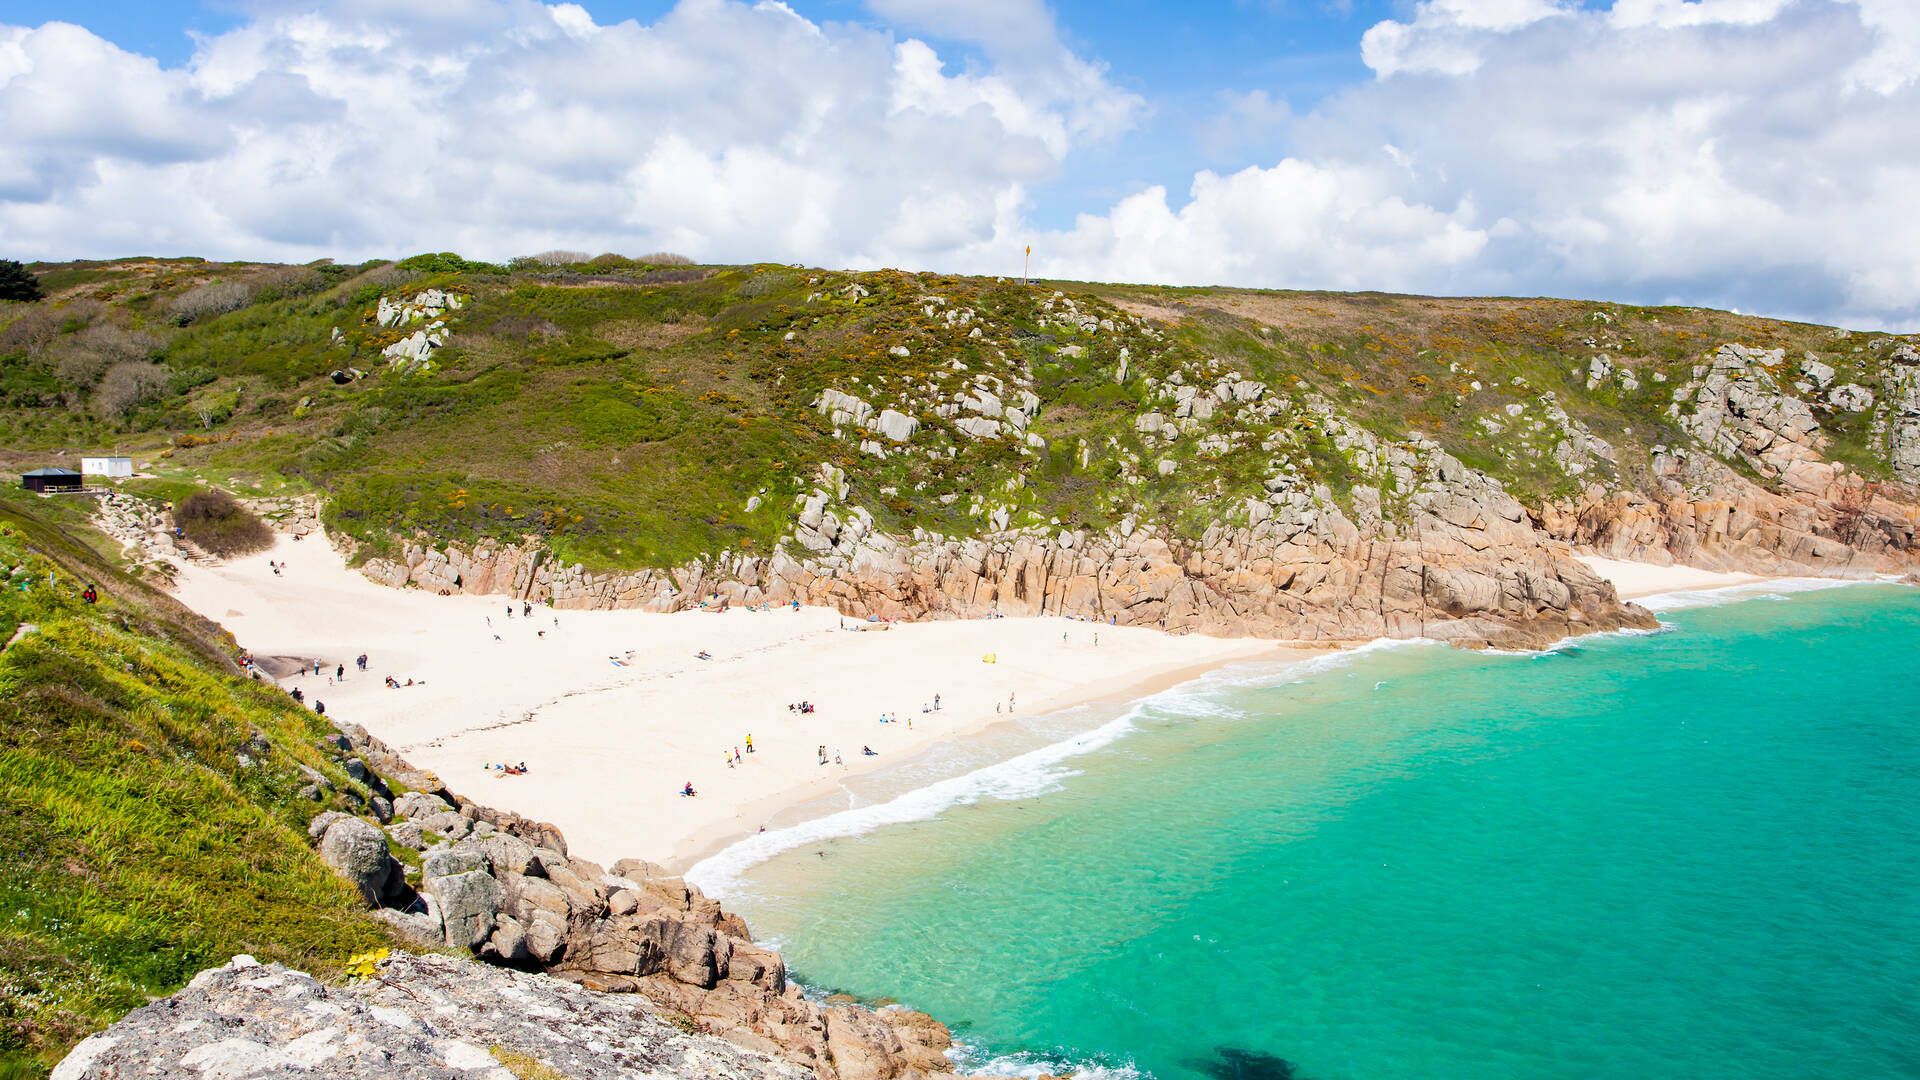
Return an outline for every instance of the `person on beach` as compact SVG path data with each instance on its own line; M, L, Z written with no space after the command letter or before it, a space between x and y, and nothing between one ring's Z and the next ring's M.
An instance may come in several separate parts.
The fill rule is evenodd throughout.
M731 753L723 748L723 759L731 770L734 766L734 759Z
M1007 706L1007 710L1009 714L1013 713L1015 709L1015 697L1014 693L1010 692Z
M531 604L523 601L522 610L522 618L530 618L531 610Z
M317 715L324 715L326 710L323 702L316 700L314 708Z
M752 737L750 733L745 736L745 747L747 753L753 753L754 749Z
M877 756L877 753L870 748L870 746L863 745L862 750L863 756Z
M697 795L692 783L688 780L679 794L684 797L693 797Z
M510 619L513 615L513 610L512 605L508 604L505 609L506 611L506 616Z
M817 748L818 763L823 766L827 764L826 747L822 744Z
M358 670L366 671L368 666L368 654L362 653L357 658L356 662Z
M337 664L335 675L336 679L340 680L344 680L344 664Z
M844 769L844 764L839 749L835 747L834 756L834 763L837 765L841 765Z
M940 711L941 707L941 695L937 692L933 698L933 706L935 712Z
M298 703L304 703L304 694L301 688L297 687L292 688L291 695L292 699Z

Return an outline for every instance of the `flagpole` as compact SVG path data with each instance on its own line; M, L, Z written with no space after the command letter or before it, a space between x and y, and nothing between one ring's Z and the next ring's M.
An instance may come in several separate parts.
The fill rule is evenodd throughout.
M1023 261L1023 285L1030 285L1030 266L1031 246L1030 244L1025 247L1025 258Z

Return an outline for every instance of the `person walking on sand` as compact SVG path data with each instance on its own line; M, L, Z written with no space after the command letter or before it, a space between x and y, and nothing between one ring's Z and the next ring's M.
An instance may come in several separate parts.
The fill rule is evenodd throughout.
M1015 697L1014 693L1010 692L1007 706L1007 710L1010 715L1015 711Z
M336 679L343 680L344 678L344 664L337 664L335 675Z
M933 707L936 712L940 711L941 707L941 695L937 692L933 697Z
M754 749L752 737L749 732L745 737L745 747L747 753L753 753Z
M734 767L734 760L732 756L727 750L723 749L723 758L730 769Z

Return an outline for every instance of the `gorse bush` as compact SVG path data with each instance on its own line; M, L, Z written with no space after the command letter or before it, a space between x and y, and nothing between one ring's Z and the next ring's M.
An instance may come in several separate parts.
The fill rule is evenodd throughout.
M175 523L191 541L210 553L224 557L251 554L271 547L273 540L271 530L259 517L241 505L228 493L216 490L193 494L176 505L173 515Z
M171 305L172 317L182 326L196 320L227 313L247 306L253 295L252 286L240 281L217 281L196 286L175 298Z

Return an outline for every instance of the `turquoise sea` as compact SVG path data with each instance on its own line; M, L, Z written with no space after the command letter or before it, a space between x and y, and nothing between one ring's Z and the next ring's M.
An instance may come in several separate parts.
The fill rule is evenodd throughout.
M791 850L750 866L756 850L736 850L695 871L782 948L796 979L816 990L901 1000L949 1023L974 1070L1137 1074L1169 1080L1543 1080L1614 1077L1696 1080L1920 1077L1920 590L1865 584L1663 610L1664 633L1585 637L1546 654L1477 654L1428 645L1391 646L1293 669L1239 667L1130 707L1044 718L918 764L844 813L757 843ZM1001 762L973 772L968 753Z

